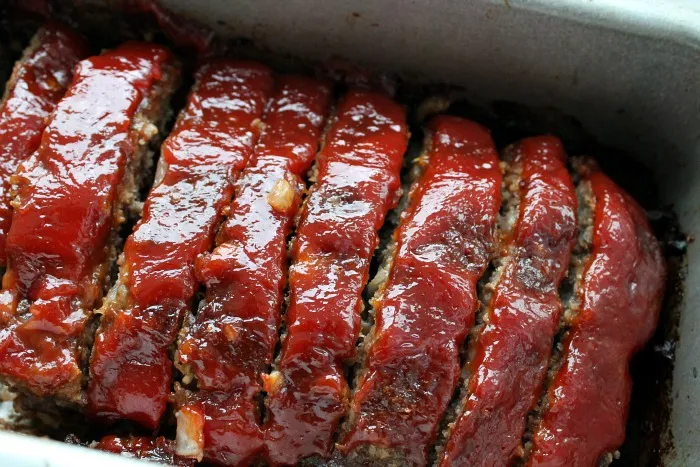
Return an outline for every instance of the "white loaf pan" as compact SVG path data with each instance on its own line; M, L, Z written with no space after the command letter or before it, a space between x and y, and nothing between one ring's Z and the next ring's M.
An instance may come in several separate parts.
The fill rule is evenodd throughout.
M700 230L700 0L359 0L348 2L322 0L163 0L168 8L209 25L223 35L249 38L264 48L318 61L340 56L379 70L394 71L417 80L463 85L474 102L505 100L536 107L552 107L580 119L585 129L605 144L624 149L652 169L664 203L673 205L684 231L695 236ZM687 280L675 352L669 423L674 447L662 454L666 466L700 466L700 381L697 377L700 360L700 261L698 247L689 246ZM0 431L0 467L125 467L138 464L131 460L57 442ZM635 460L627 459L626 465L635 465Z

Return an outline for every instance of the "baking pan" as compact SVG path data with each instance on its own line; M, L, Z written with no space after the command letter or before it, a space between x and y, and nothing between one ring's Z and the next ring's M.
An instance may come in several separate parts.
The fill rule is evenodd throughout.
M221 36L249 39L259 48L314 61L323 61L341 57L372 69L398 73L406 82L457 85L471 107L485 109L497 118L543 122L561 118L574 133L596 141L602 146L620 149L597 155L639 199L654 199L654 208L673 206L682 231L692 236L700 226L700 5L695 0L525 0L399 0L335 2L320 0L201 0L197 2L163 0L165 7L210 26ZM665 240L678 251L671 269L683 277L683 287L673 278L659 331L650 345L632 365L635 383L628 437L618 465L700 466L700 294L699 252L692 244L687 249L687 268L684 262L685 237L672 235ZM134 461L44 439L0 432L0 466L135 466ZM650 211L651 217L664 224L665 211Z

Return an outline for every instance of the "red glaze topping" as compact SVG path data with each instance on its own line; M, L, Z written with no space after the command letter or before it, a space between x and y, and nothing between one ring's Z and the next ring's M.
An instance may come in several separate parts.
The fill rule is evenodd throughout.
M91 315L91 310L101 297L104 279L106 274L110 232L119 221L113 215L119 188L128 161L135 150L139 132L132 128L134 115L162 73L162 67L172 59L168 50L160 46L140 43L129 43L104 54L79 62L72 85L53 113L37 152L21 165L13 181L19 187L12 224L7 239L8 270L3 279L4 288L0 298L0 372L41 396L62 394L75 399L81 380L79 339Z
M48 24L38 31L22 59L16 65L0 111L0 265L4 266L6 261L5 248L5 239L12 220L12 208L10 204L10 178L20 163L29 157L39 146L42 134L49 116L63 96L72 79L73 69L78 62L89 53L82 39L69 30L56 24Z
M343 363L353 357L361 323L360 316L363 306L361 295L367 280L370 261L378 242L377 233L387 213L397 203L400 183L399 176L408 137L404 109L384 95L368 91L351 90L341 101L317 163L317 181L302 211L292 252L293 264L289 272L290 302L286 315L287 333L283 343L278 370L266 379L268 420L265 426L266 449L272 464L294 464L298 459L317 454L325 457L330 454L333 434L347 407L348 385L343 374Z
M650 338L656 326L664 288L665 267L658 243L649 227L643 210L605 175L594 168L586 179L591 185L595 203L592 251L584 271L581 285L576 292L580 301L580 308L563 343L563 365L556 375L547 393L547 409L534 436L530 465L597 466L601 457L616 450L623 443L631 386L628 365L633 354Z
M366 362L351 406L349 430L338 448L345 454L366 444L399 452L403 465L426 465L428 447L435 441L439 423L457 384L460 371L459 349L473 322L478 303L475 284L484 272L495 247L496 219L499 211L501 176L497 152L489 132L477 124L456 117L442 116L433 120L428 128L432 133L425 172L410 194L410 203L394 236L395 250L388 279L372 302L376 311L375 327L368 337Z
M163 144L161 162L162 178L149 194L144 205L142 218L125 244L120 286L126 288L106 304L104 316L93 347L89 391L89 410L93 416L109 419L126 418L136 421L152 429L157 427L170 393L172 366L169 354L186 311L190 309L198 284L194 269L195 258L212 247L215 230L221 220L222 210L232 197L234 189L233 183L247 163L257 136L256 122L262 115L273 88L272 72L260 64L219 60L209 63L199 70L196 85L173 131Z
M180 467L193 466L194 460L181 458L174 453L174 442L161 437L154 438L150 437L132 437L122 438L114 436L106 436L97 443L94 448L132 458L143 459L151 461Z
M485 324L473 347L474 356L468 366L471 377L467 384L468 398L452 429L440 461L440 465L508 465L522 454L521 440L526 428L527 414L537 405L548 367L552 345L562 312L558 288L567 271L576 236L577 224L576 220L577 204L575 189L566 167L566 155L559 140L549 136L525 139L509 150L510 163L521 170L518 189L519 213L514 225L503 240L501 271L484 316Z
M204 459L227 465L240 465L250 461L262 450L263 442L257 398L262 389L262 376L272 362L274 349L277 342L287 265L287 238L299 207L304 186L302 178L309 169L318 149L321 132L329 109L331 90L328 85L303 77L282 77L278 92L264 118L264 129L250 164L240 182L237 197L230 207L230 215L217 237L218 248L197 260L197 274L206 286L206 297L179 348L180 362L190 366L197 379L199 391L191 396L185 405L186 409L197 412L203 420L204 442Z

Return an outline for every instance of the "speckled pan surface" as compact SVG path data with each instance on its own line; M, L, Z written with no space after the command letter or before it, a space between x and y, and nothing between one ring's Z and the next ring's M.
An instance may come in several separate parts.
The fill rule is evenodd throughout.
M501 99L538 107L553 107L580 120L585 129L605 143L634 153L642 163L654 170L663 201L674 206L685 232L697 236L700 229L700 5L696 0L359 0L352 2L330 2L322 0L239 0L203 0L196 2L169 0L162 2L171 9L209 24L222 34L247 37L266 48L313 59L341 56L376 68L398 72L420 80L446 82L464 86L475 103ZM676 346L670 423L676 447L664 456L666 466L700 465L700 381L697 377L700 351L700 260L697 245L689 247L686 290ZM0 466L133 466L135 462L55 442L0 432Z

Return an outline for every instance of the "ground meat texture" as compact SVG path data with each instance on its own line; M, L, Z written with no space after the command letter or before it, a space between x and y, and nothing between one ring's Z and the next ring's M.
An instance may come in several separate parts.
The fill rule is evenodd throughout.
M562 365L548 389L542 418L533 436L533 450L528 465L596 466L618 448L624 440L626 419L631 389L628 367L631 357L651 336L656 326L664 288L665 265L657 241L651 232L644 213L636 202L590 162L582 166L583 183L590 183L595 202L592 249L580 283L575 292L578 296L580 309L570 322L570 329L562 344Z
M440 421L458 382L460 371L460 347L473 323L478 304L476 283L484 272L495 249L496 220L499 212L501 176L497 152L488 130L474 123L457 117L442 116L434 119L427 128L430 135L422 162L428 164L424 174L412 189L408 206L394 235L394 255L387 280L374 297L375 324L366 341L366 358L350 408L347 434L341 438L339 449L355 464L388 460L401 465L426 465L429 447L435 442Z
M54 23L49 23L37 32L21 58L16 64L7 86L0 110L0 266L4 266L6 261L5 242L12 218L12 208L10 204L10 178L20 163L28 158L38 147L49 116L63 96L72 79L73 69L78 62L88 54L86 46L82 38L69 29Z
M506 160L510 169L520 174L514 186L519 204L514 227L504 233L499 270L484 316L484 325L473 346L468 373L471 377L466 384L467 396L448 438L440 459L439 465L506 465L520 457L523 451L521 441L525 432L527 415L538 403L548 367L553 343L563 309L557 289L566 274L576 238L577 204L575 188L566 167L566 156L559 140L553 137L536 137L523 140L506 151Z
M98 442L90 446L96 449L121 455L125 457L140 459L157 463L182 467L190 467L195 465L193 460L181 458L175 454L174 441L161 437L119 437L111 435L103 438Z
M291 255L293 263L289 273L290 301L286 316L287 331L277 368L266 381L268 417L264 427L267 454L271 464L293 464L300 459L314 455L329 456L334 433L347 408L348 384L344 375L344 363L354 357L363 307L361 295L368 278L370 261L378 242L377 233L388 211L394 207L399 199L400 171L408 140L405 110L385 95L370 91L352 89L342 98L316 163L317 180L302 211Z
M287 266L287 239L299 208L304 187L303 179L315 158L330 105L331 88L328 84L304 77L287 76L279 78L278 89L263 120L263 131L248 167L239 183L236 198L230 206L228 218L217 236L217 247L212 253L197 259L197 274L206 288L205 299L186 331L179 346L179 364L190 368L197 382L198 391L187 392L178 415L178 447L181 453L225 465L239 465L250 461L262 452L263 442L257 398L262 390L264 376L272 361L280 323Z
M71 85L52 115L36 152L20 166L12 180L17 187L12 224L7 239L8 268L0 295L0 374L15 386L41 397L56 396L69 402L84 403L83 378L85 332L94 307L100 300L110 263L113 258L112 235L122 221L124 204L133 199L133 193L125 192L125 183L134 192L133 172L149 154L148 141L158 135L158 126L166 112L163 108L177 81L178 71L171 53L162 46L133 42L80 62Z
M222 211L233 195L234 182L248 161L258 132L256 123L263 113L273 87L272 71L257 63L215 60L202 66L197 73L196 84L172 132L162 145L158 180L145 201L142 216L133 233L126 241L119 281L102 308L103 317L92 352L88 407L92 416L102 419L131 419L151 429L156 428L165 409L171 386L172 368L170 352L185 314L190 308L199 285L194 272L194 258L212 248L215 231L222 217Z

